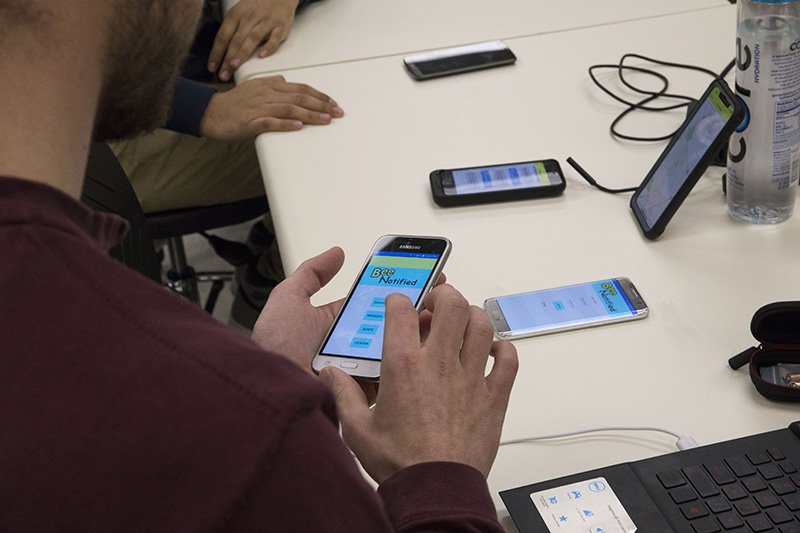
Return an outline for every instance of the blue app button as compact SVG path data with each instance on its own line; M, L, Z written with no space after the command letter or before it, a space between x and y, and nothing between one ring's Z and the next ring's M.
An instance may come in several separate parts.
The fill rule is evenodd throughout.
M374 335L378 330L378 326L374 325L364 324L359 328L358 333L358 334L367 335Z
M369 348L372 342L372 339L366 338L354 338L349 346L352 348L362 348L360 349Z

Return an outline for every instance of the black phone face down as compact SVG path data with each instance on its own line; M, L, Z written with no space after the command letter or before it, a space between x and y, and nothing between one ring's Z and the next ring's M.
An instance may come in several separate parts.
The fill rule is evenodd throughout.
M431 172L430 181L434 202L443 207L488 203L560 195L567 186L557 160L551 160L532 161L477 167L470 167L454 169L441 169Z
M742 119L744 114L743 105L723 80L715 80L698 101L631 199L630 206L645 238L654 239L663 233L667 224Z
M416 54L403 58L406 68L414 79L423 80L455 74L511 64L516 61L516 57L502 41L489 42L457 47Z

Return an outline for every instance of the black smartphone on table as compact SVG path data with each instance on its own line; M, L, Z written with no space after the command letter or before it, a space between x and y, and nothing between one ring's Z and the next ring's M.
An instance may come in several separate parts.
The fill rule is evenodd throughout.
M445 76L494 67L512 64L516 61L516 57L510 49L501 41L492 41L490 42L480 43L437 50L410 55L404 58L404 65L413 78L420 81Z
M375 243L345 301L312 362L312 367L317 373L327 366L336 366L354 377L375 381L379 380L382 352L385 311L384 299L390 294L399 293L408 297L419 311L422 307L424 297L436 283L448 257L452 246L449 240L443 237L400 235L384 235Z
M564 191L566 184L559 163L552 159L483 166L434 170L430 175L430 183L434 201L439 205L445 207L489 203L560 195Z
M644 236L649 239L654 239L661 235L669 222L692 189L744 118L744 107L740 100L730 89L725 81L720 79L713 82L695 104L682 125L634 194L630 203L635 218Z

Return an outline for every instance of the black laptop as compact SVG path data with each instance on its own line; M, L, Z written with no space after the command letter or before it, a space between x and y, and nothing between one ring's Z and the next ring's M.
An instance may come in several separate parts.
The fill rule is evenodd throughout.
M638 461L620 464L500 492L506 507L520 532L597 533L641 532L646 533L676 532L680 533L721 532L800 532L800 422L794 422L788 428L722 442Z

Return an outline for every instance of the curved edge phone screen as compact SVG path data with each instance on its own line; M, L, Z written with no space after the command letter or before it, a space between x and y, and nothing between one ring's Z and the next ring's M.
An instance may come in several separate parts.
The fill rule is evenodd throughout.
M647 314L647 308L636 290L627 278L618 278L499 297L487 301L486 309L500 335L530 335L603 323L643 317ZM497 309L490 305L492 301L496 302Z
M362 359L381 360L385 311L384 298L390 294L399 293L407 296L416 307L429 286L441 270L442 263L449 251L449 242L443 239L403 238L393 240L379 249L375 249L361 273L334 325L319 353L323 355Z
M532 188L560 184L563 180L558 169L548 168L544 161L459 169L451 170L452 180L442 180L443 190L446 195L457 195L481 193L486 193L523 188Z

